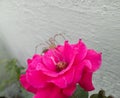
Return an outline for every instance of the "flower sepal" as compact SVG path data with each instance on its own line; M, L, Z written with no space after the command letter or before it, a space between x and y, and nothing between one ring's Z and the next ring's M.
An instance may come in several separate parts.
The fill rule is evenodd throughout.
M72 96L69 98L88 98L89 94L89 93L82 88L78 85L77 84L76 90Z

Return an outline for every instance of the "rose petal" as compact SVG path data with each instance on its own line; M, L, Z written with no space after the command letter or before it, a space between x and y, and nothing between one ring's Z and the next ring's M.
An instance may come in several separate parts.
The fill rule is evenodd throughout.
M72 49L71 45L69 45L68 41L65 41L64 45L64 49L63 52L65 61L70 62L72 60L74 53L73 49Z
M46 53L45 54L42 58L42 61L43 63L46 67L47 68L52 71L56 71L56 66L57 62L62 61L64 61L62 53L64 51L60 51L59 49L60 47L59 46L54 49L51 49Z
M73 81L71 82L75 83L79 82L82 76L83 69L82 71L83 67L82 65L79 65L74 68L75 69ZM78 68L78 66L79 66L79 67ZM76 68L77 68L77 69L76 70Z
M71 85L66 88L63 89L63 93L68 96L73 96L71 95L75 92L76 88L76 83L75 85Z
M56 86L52 85L50 85L45 88L39 89L39 90L35 96L33 97L36 98L69 98L63 94L61 89Z
M28 66L32 61L31 59L28 59L27 62Z
M93 71L93 72L100 68L101 62L102 60L101 53L98 53L94 50L88 50L86 57L86 59L90 60L91 64L92 64L91 71Z
M48 81L51 82L58 86L58 87L63 88L67 87L70 83L72 83L73 80L74 82L73 77L74 79L74 74L76 70L76 69L70 67L75 66L73 64L75 60L73 60L77 57L76 56L75 54L72 60L66 69L65 69L60 72L55 74L56 75L58 76L56 77L50 78L52 79ZM49 74L51 74L50 72Z
M51 56L44 55L42 59L44 66L48 69L52 71L55 71L56 69L56 67L54 63L51 58Z
M74 74L75 70L73 69L67 72L62 76L56 77L58 78L54 78L51 82L57 85L58 87L63 88L67 87L68 85L72 83L74 76Z
M81 41L83 40L78 40L80 41L76 44L72 45L74 49L74 51L77 51L79 55L79 59L80 61L85 58L85 57L87 53L87 49L86 45Z
M20 76L20 82L23 87L30 92L35 93L37 92L37 89L32 86L28 83L26 79L26 75L24 74Z
M63 75L62 77L58 77L55 79L53 79L49 82L51 82L58 86L58 87L63 88L67 87L67 81L65 77Z
M49 71L45 66L45 65L40 62L39 62L36 64L36 68L34 70L41 71L45 72L43 71Z
M66 72L63 76L65 77L67 83L67 87L69 84L72 84L74 80L72 79L74 79L74 75L76 70L73 68L72 69Z
M90 72L84 72L82 77L79 83L82 88L87 91L95 90L94 89L94 87L92 81L92 74L94 73Z
M75 53L71 61L69 62L68 67L60 72L47 70L45 71L42 72L47 76L52 77L58 77L66 72L71 69L72 66L75 58L76 56L76 55Z
M46 85L46 81L48 77L47 77L40 71L32 70L30 70L26 72L26 78L29 83L33 86L37 88L44 87Z
M64 88L68 86L70 84L72 84L74 77L75 69L72 69L66 72L62 75L55 78L55 77L49 81L51 82L58 86L60 88Z
M28 65L28 69L32 69L31 70L36 68L37 64L41 61L41 57L42 56L38 55L35 54L32 59L28 59L27 61Z

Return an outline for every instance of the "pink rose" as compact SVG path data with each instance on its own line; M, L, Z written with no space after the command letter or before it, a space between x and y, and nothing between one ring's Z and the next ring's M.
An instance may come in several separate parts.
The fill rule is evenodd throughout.
M87 91L93 90L94 88L93 84L92 83L92 74L100 67L101 63L101 53L97 53L96 51L91 49L87 49L86 45L80 40L79 41L77 44L69 44L68 41L65 41L64 45L59 45L54 49L49 49L48 51L41 55L35 54L32 59L28 59L28 67L25 74L21 75L20 80L21 83L24 87L26 89L29 91L34 93L35 94L34 98L69 98L74 92L76 88L76 83L79 83L82 88Z

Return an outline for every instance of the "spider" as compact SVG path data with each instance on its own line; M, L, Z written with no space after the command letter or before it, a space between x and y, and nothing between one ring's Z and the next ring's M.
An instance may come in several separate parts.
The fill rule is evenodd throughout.
M57 44L56 37L61 36L65 41L65 37L60 33L61 34L56 34L52 37L49 38L47 42L46 40L45 43L41 43L36 46L35 49L35 53L37 53L37 50L39 46L47 44L48 46L49 47L44 47L42 50L42 54L46 52L50 49L55 49L56 47L56 42Z

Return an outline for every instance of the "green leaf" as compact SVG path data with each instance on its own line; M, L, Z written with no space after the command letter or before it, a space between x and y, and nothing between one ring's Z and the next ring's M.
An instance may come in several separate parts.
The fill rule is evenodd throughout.
M72 98L88 98L88 92L83 89L78 85L77 84L77 88L75 92L71 97Z
M105 90L101 89L98 93L94 94L91 95L90 98L114 98L112 95L110 95L107 97L105 94Z
M21 72L24 68L21 66L19 66L17 60L13 58L13 59L8 60L4 63L6 63L5 67L6 69L6 75L7 73L9 77L5 80L2 80L2 82L0 82L1 86L0 84L0 90L2 90L7 86L12 85L10 84L15 83L19 81L19 79Z

